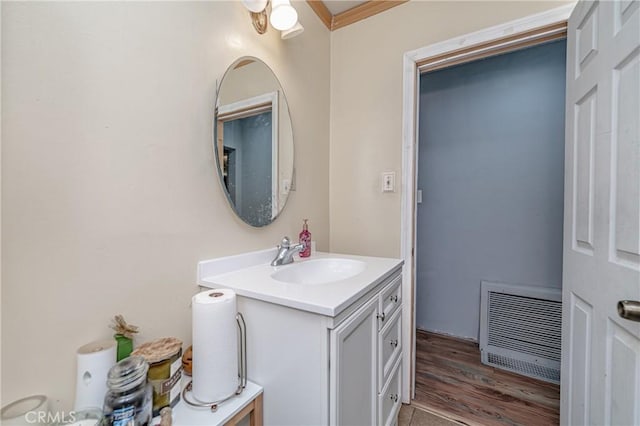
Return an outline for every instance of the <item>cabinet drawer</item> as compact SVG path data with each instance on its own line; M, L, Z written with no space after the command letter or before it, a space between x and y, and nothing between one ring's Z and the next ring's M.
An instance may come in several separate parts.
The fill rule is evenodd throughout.
M379 316L379 329L382 329L387 324L394 313L402 303L401 294L401 276L397 276L385 289L383 289L380 295Z
M384 388L382 393L378 397L378 424L386 426L395 425L396 420L401 403L401 359L398 359L393 369L393 374L391 378Z
M402 309L397 309L389 321L380 332L378 340L378 391L380 391L392 373L397 360L402 350L401 333L401 319Z

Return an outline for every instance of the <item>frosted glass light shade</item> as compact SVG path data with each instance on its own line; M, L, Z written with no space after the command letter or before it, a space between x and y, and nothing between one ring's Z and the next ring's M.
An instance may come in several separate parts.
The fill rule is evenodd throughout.
M270 16L271 25L276 29L282 31L288 30L295 26L298 19L297 11L293 8L288 0L272 0L272 10Z
M268 2L268 0L242 0L243 5L250 11L256 13L262 12L266 7Z

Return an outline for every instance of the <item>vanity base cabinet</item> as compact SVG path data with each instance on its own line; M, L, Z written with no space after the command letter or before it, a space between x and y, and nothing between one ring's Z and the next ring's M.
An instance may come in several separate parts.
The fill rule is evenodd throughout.
M238 311L242 313L246 323L247 347L247 374L249 380L264 387L263 400L263 417L265 426L283 426L324 425L328 424L329 351L328 332L323 316L245 297L237 296Z
M277 426L346 425L352 426L391 425L395 423L400 405L401 365L402 344L400 340L401 300L399 296L401 280L399 267L395 272L348 308L347 312L335 317L326 316L238 295L238 309L244 316L247 327L247 378L264 387L264 424Z

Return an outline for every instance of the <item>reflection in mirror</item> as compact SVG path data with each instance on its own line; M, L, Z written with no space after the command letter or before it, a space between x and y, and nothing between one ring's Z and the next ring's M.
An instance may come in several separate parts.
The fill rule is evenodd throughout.
M248 224L258 227L267 225L275 219L285 205L290 190L293 171L293 135L288 106L281 86L270 68L257 58L245 57L233 63L224 75L218 93L214 131L215 135L215 149L219 175L229 201L237 215Z

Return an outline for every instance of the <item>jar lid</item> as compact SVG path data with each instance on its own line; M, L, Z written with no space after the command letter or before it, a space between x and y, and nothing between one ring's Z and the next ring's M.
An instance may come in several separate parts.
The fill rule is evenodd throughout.
M182 346L182 342L180 339L173 337L166 337L142 344L133 351L131 355L135 355L144 357L148 363L152 364L169 359L180 352Z
M44 395L33 395L13 402L3 407L0 411L0 423L5 423L5 421L8 425L11 420L21 419L20 423L25 420L25 415L31 412L40 411L38 410L47 411L48 398Z
M115 364L109 371L108 375L107 384L110 389L121 391L126 391L136 387L145 381L146 381L147 372L149 367L148 364L144 358L140 356L130 356Z

